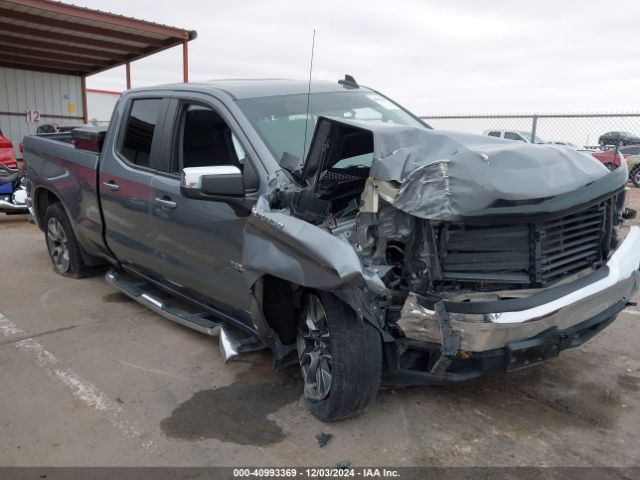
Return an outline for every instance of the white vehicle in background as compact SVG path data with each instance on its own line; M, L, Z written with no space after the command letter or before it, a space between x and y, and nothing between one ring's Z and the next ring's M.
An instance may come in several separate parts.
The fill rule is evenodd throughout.
M546 142L536 135L535 140L536 141L532 141L532 137L531 132L526 131L504 130L487 130L482 134L494 137L502 138L510 140L521 141L527 143L531 143L542 144Z
M547 143L550 143L548 144L558 145L573 149L574 150L580 150L580 147L573 143L565 141L552 141Z

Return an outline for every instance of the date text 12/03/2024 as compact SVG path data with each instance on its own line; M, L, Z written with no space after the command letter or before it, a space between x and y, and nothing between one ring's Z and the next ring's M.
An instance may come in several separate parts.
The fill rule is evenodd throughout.
M257 468L253 469L245 468L233 470L233 478L249 477L258 478L352 478L358 477L367 478L397 478L401 476L397 470L382 468L355 468L344 467L340 468L306 468L302 469L290 468Z

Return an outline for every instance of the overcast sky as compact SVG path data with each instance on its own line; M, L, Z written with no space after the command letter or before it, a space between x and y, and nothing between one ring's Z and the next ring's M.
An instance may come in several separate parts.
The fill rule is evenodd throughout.
M270 77L305 79L308 73L312 31L317 30L313 79L335 80L350 72L358 82L380 90L417 114L594 111L640 111L640 2L636 0L582 1L551 0L467 1L352 0L330 1L283 0L209 1L191 0L73 0L76 4L198 31L198 38L190 44L190 80L195 81L219 78L247 78ZM134 87L182 80L181 47L132 63L132 79ZM88 85L94 88L125 89L124 67L89 78Z

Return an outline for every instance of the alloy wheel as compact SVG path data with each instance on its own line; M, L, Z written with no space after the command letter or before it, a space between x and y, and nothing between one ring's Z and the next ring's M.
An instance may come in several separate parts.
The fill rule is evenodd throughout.
M56 270L61 273L65 273L69 270L70 264L70 255L67 236L60 222L57 218L53 217L49 219L47 226L47 245Z
M298 356L304 382L305 397L312 400L322 400L329 395L332 377L332 358L330 344L330 338L325 310L318 296L310 293L304 315L298 326L297 343Z

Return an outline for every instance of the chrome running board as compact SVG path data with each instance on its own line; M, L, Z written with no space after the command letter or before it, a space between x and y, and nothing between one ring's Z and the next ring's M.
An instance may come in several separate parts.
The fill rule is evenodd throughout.
M169 320L210 336L219 335L219 344L221 353L226 363L242 352L258 350L266 347L257 337L251 336L240 339L227 327L220 322L212 320L212 315L206 312L191 313L177 306L166 293L162 296L170 298L163 298L158 294L153 293L160 291L147 282L122 271L117 271L112 269L107 272L105 276L106 281L132 299Z
M129 297L164 317L174 322L195 330L201 333L212 336L217 334L221 324L210 319L206 314L200 313L190 313L178 307L170 302L170 300L162 299L151 293L152 289L149 284L125 273L113 270L109 270L105 277L108 282Z

